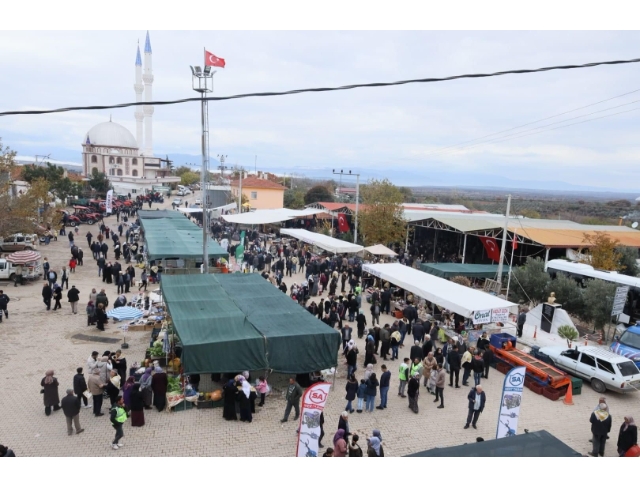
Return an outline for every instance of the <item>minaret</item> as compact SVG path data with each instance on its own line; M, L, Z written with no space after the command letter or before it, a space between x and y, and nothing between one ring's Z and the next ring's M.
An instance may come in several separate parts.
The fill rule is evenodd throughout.
M134 90L136 94L136 102L138 103L142 102L142 94L144 90L144 86L142 83L142 63L140 51L138 43L135 65L135 79ZM136 128L136 139L139 151L142 152L144 144L143 137L143 125L144 115L142 106L137 106L135 110Z
M147 30L144 51L144 73L142 78L144 83L144 88L145 102L152 102L152 85L153 81L152 66L152 52L149 35ZM150 105L143 107L143 110L145 122L145 134L144 155L149 156L153 156L152 139L152 118L154 111L154 107Z

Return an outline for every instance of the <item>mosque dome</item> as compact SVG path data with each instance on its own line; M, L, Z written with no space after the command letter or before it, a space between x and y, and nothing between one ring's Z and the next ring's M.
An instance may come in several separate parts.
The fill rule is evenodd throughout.
M84 144L88 144L96 146L102 146L123 148L138 149L136 140L132 133L125 127L115 122L110 121L101 123L95 126L88 131L83 142Z

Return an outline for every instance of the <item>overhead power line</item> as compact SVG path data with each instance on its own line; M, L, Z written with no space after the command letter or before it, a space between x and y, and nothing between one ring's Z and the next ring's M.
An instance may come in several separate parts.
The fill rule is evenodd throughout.
M640 58L638 59L609 61L588 63L587 64L554 66L534 69L526 69L502 71L493 73L483 73L459 75L440 78L428 78L387 82L356 84L337 87L309 88L278 92L268 92L241 94L222 97L207 97L203 100L212 101L221 101L248 98L283 96L298 94L349 90L354 89L387 87L411 84L439 82L470 78L482 78L500 76L511 74L526 74L558 70L564 70L588 68L604 65L612 65L636 63L640 62ZM38 115L73 111L114 109L150 105L158 106L179 104L193 102L201 102L204 98L187 98L178 100L143 102L135 102L112 105L99 105L72 107L44 110L7 111L0 112L0 116L23 115Z

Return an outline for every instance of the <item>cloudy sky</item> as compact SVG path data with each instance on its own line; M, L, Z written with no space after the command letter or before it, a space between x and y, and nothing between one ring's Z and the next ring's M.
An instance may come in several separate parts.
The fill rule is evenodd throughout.
M388 177L399 185L461 185L551 188L596 188L625 191L636 190L640 172L639 158L640 100L640 90L640 64L630 64L575 70L346 91L210 103L211 155L228 154L228 163L252 169L256 155L258 169L329 177L333 168L359 171L363 178ZM633 58L638 56L639 32L464 32L389 32L345 31L327 32L151 31L155 101L192 97L190 64L203 64L203 47L226 60L226 69L217 69L215 96L465 74ZM0 32L3 72L0 78L0 111L134 102L134 65L137 42L144 44L145 30L133 31ZM111 118L135 133L134 108L74 112L49 115L0 117L1 141L24 155L49 154L56 160L80 161L82 139L92 126ZM157 155L169 154L178 164L199 162L200 127L199 104L195 103L155 108L154 121L154 150Z

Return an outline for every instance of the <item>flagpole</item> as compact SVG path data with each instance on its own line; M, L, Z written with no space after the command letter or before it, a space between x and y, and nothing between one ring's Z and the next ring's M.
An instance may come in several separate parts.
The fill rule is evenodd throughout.
M517 240L517 235L514 231L513 239L511 255L509 268L507 285L505 298L508 302L509 296L510 283L512 270L513 261L513 257L515 252L514 245L516 244Z
M502 287L502 281L503 263L505 255L505 251L507 239L508 226L510 214L511 199L511 195L508 195L507 205L504 226L503 230L500 256L497 273L497 280L500 286L498 294L500 294Z

